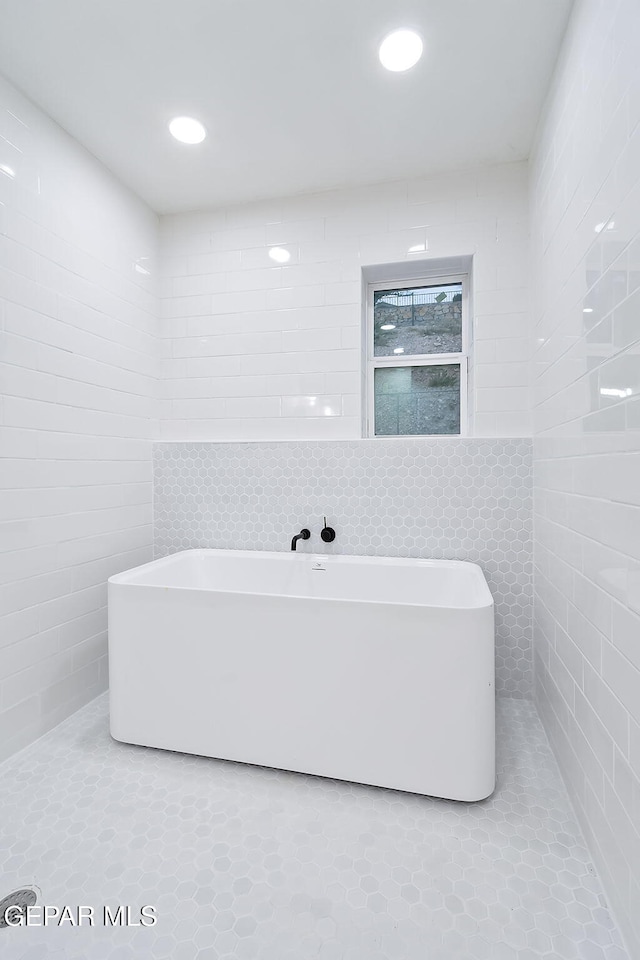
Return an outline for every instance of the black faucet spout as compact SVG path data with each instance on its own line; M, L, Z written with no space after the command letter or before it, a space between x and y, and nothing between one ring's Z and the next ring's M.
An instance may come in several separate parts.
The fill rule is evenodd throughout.
M297 545L298 540L308 540L311 535L310 530L304 527L300 532L292 538L291 545L291 551L296 551Z

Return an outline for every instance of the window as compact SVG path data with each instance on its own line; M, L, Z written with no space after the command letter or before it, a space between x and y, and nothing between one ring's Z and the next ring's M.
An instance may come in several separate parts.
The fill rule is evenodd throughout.
M369 284L367 318L367 436L385 436L458 435L465 432L467 387L467 277L449 277L437 280L407 281L401 286L379 283Z

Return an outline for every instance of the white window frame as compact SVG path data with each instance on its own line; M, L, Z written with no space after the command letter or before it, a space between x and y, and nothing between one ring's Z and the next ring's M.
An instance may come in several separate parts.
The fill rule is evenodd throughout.
M365 437L390 438L396 436L424 437L468 436L468 380L470 337L469 306L469 276L464 274L433 277L409 278L367 283L366 327L365 344L366 353L365 364ZM376 291L394 289L400 290L442 286L453 283L462 283L462 315L461 319L462 349L459 353L420 354L383 357L374 357L374 295ZM456 434L399 434L377 435L375 431L375 369L380 367L423 366L454 364L460 364L460 432Z

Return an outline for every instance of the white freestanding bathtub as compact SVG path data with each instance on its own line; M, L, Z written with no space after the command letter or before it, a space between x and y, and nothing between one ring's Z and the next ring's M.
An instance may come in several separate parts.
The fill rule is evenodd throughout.
M495 787L494 671L494 627L492 598L480 567L464 562L221 550L193 550L168 556L109 579L109 634L111 734L124 742L285 769L470 802L487 797Z

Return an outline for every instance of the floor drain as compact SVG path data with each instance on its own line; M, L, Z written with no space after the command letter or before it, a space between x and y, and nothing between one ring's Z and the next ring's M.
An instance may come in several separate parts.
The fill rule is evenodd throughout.
M33 889L27 888L21 888L4 897L0 902L0 929L17 923L23 914L26 907L35 905L37 898L36 892Z

